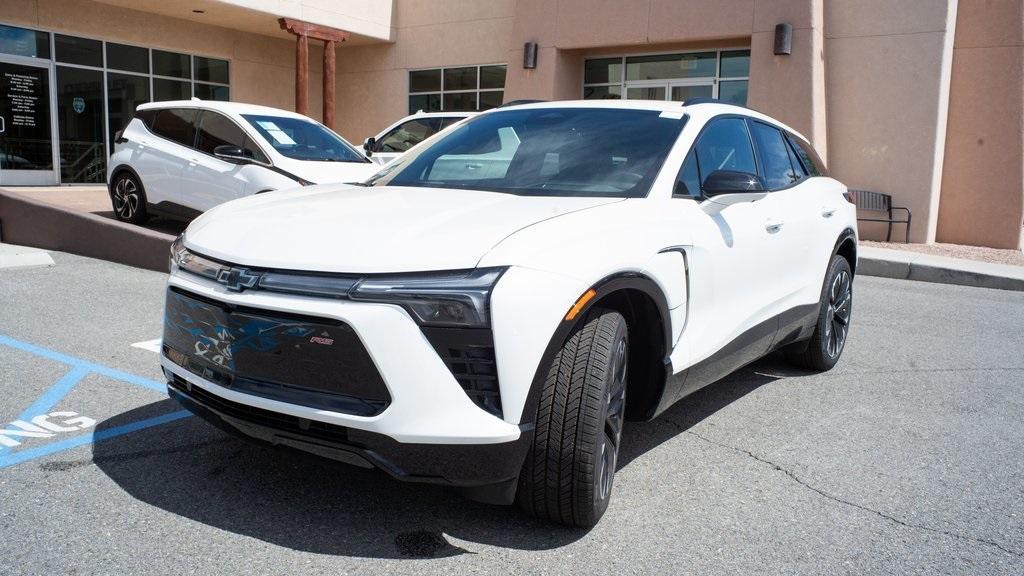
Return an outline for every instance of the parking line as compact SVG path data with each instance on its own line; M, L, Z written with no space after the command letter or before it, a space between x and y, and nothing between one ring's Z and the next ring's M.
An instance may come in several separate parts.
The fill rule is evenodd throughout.
M152 380L85 360L80 359L25 342L0 334L0 344L73 366L78 366L111 378L134 384L160 392L166 392L166 384Z
M130 423L99 431L94 431L75 437L34 448L23 450L0 456L0 469L30 460L83 445L107 439L151 427L179 420L192 415L188 410L180 410L136 422Z
M133 347L145 350L159 354L162 341L161 337L156 339L138 342L131 344L131 347Z
M166 384L99 364L74 357L0 334L0 346L5 346L68 365L71 369L20 414L17 420L29 420L48 411L70 393L81 380L93 373L158 392L166 392ZM14 451L0 446L0 469L54 453L192 416L186 409L173 412L99 431L93 430L81 435L37 447Z

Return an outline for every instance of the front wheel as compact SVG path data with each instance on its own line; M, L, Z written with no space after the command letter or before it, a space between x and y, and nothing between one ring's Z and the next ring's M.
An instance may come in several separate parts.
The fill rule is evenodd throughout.
M595 525L607 509L611 494L623 424L627 382L628 332L624 317L616 311L595 309L558 351L548 371L539 402L534 439L521 474L517 498L519 505L531 515L572 526L587 527Z
M852 288L853 275L849 263L843 256L835 255L830 263L822 290L819 315L815 329L806 349L801 352L787 354L787 358L794 364L815 370L826 371L834 367L844 350L852 314L853 293Z
M146 201L146 196L141 184L135 176L128 171L119 173L112 184L110 192L114 214L118 220L135 224L142 224L147 220Z

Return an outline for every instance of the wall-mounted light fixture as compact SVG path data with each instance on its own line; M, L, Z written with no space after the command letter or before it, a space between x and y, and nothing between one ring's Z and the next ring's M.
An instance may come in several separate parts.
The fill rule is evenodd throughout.
M523 68L526 69L535 69L537 64L537 54L538 46L536 42L526 42L524 45Z
M792 51L792 33L793 29L791 24L787 23L780 23L775 27L774 46L774 55L791 55Z

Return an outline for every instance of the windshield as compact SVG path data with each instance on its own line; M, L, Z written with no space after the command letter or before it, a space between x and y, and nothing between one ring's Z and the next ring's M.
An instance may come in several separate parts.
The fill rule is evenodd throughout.
M245 114L241 116L279 153L289 158L307 161L370 162L366 158L340 137L318 123L303 119L273 116Z
M546 107L490 112L479 116L409 152L369 180L367 184L418 187L437 187L502 192L524 195L564 196L645 197L684 122L681 114L667 114L656 111L607 108L556 108Z

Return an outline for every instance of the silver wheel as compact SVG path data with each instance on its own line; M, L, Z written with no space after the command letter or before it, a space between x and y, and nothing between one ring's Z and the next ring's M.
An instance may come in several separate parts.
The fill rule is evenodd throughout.
M627 369L627 339L625 333L615 346L611 364L613 368L606 395L606 413L604 425L604 431L598 464L600 468L596 476L598 482L597 493L600 499L607 499L610 493L614 475L617 465L617 454L623 427L624 417Z
M829 298L824 327L824 332L827 354L832 358L837 358L842 351L847 337L852 308L852 289L851 274L843 269L834 279L829 290Z
M140 202L140 199L138 187L132 178L128 176L122 176L115 185L112 196L113 200L113 208L120 219L125 220L130 220L137 214Z

